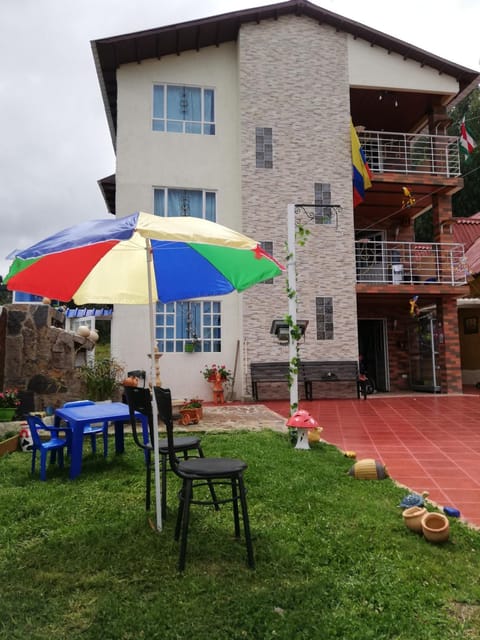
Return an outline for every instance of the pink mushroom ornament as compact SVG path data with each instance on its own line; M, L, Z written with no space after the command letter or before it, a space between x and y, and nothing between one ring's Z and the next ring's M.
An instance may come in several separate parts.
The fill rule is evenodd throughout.
M286 424L287 427L297 429L297 441L295 447L297 449L310 449L308 436L309 430L317 430L319 426L318 422L305 410L298 410L291 415Z

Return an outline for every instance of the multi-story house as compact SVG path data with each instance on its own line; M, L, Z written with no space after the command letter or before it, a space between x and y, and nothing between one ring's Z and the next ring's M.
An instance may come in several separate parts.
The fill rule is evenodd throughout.
M187 215L204 217L241 231L262 243L281 262L286 262L287 210L289 204L317 205L297 208L297 222L311 233L296 247L297 315L309 323L300 347L300 357L307 360L356 360L361 352L380 391L411 388L448 393L461 392L461 371L456 299L468 294L462 245L453 242L450 223L452 194L461 189L458 138L447 136L448 109L480 83L479 73L440 58L397 39L302 0L291 1L94 41L92 46L116 156L116 174L100 181L110 211L119 217L140 210L164 216ZM213 361L235 370L235 397L250 395L249 363L287 360L287 351L270 332L272 321L288 314L286 278L280 277L242 293L215 299L158 305L156 323L162 382L179 398L208 392L200 371ZM148 367L148 310L116 305L112 330L113 353L133 369ZM373 174L363 202L353 206L350 121L355 126ZM433 243L415 243L413 220L431 207L436 235ZM197 340L193 353L186 353L186 342Z

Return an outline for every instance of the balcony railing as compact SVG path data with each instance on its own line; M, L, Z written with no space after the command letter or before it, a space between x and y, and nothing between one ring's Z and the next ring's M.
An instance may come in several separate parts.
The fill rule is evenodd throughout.
M401 133L374 131L363 131L358 134L370 168L375 173L402 173L435 174L450 177L456 177L460 175L460 167L458 137L450 136Z
M372 241L363 239L355 241L356 261L356 277L357 283L384 284L446 284L454 286L464 285L467 281L467 267L464 252L464 245L457 243L405 243Z

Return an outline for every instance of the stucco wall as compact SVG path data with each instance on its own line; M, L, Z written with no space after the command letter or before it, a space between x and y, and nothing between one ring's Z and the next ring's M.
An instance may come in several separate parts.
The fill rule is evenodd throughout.
M118 72L118 123L116 184L118 215L125 215L138 210L153 212L154 187L184 188L214 190L217 195L217 222L241 230L241 211L238 125L239 109L236 47L235 42L185 53L178 56L166 56L159 60L149 60L121 67ZM160 363L162 384L171 388L175 398L199 396L209 398L212 392L200 372L205 364L220 363L233 370L237 342L241 329L241 320L239 295L233 294L222 298L222 350L221 354L183 353L163 354ZM152 96L154 83L170 83L209 87L215 89L216 136L174 134L152 131ZM116 322L112 329L112 353L130 369L151 369L148 307L115 305Z

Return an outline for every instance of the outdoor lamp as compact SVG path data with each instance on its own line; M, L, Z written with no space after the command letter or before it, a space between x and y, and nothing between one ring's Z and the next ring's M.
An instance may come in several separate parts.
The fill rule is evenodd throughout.
M280 344L289 344L290 333L291 327L285 319L276 319L272 321L270 333L276 336ZM308 320L297 320L297 326L299 327L302 338L304 336L308 324Z

